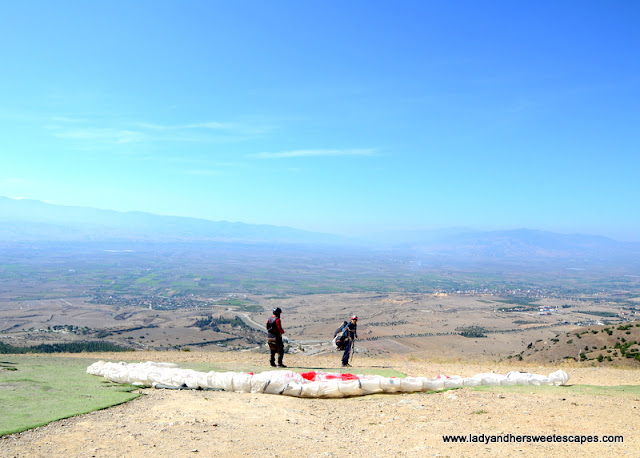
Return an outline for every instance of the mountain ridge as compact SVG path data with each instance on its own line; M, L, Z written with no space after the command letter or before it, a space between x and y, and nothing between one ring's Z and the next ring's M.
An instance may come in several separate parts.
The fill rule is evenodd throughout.
M64 241L123 240L168 242L187 241L240 241L263 242L318 243L337 243L340 237L329 234L317 233L281 226L222 221L215 221L190 217L169 216L137 211L124 212L91 208L50 204L38 200L14 199L0 196L0 221L4 225L0 230L0 240L57 240Z
M447 230L400 231L376 236L348 237L302 230L284 226L210 220L188 217L158 215L139 211L126 212L50 204L38 200L16 199L0 196L0 242L38 241L43 242L91 242L102 241L176 243L180 242L249 243L303 245L310 247L332 246L392 253L414 257L419 261L423 259L452 258L471 260L502 260L533 261L573 260L580 263L597 262L604 260L623 260L626 264L640 257L640 243L618 241L600 235L564 234L525 228L510 230L482 231L458 228Z

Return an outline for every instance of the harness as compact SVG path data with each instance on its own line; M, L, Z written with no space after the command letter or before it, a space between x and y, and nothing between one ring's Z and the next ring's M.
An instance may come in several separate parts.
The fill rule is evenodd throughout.
M269 334L278 337L280 334L276 321L278 318L274 316L273 316L268 319L266 327Z

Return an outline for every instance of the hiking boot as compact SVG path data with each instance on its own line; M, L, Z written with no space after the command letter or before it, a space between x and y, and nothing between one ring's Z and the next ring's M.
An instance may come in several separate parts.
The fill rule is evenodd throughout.
M276 366L275 362L271 362L270 364L272 367L276 367Z
M348 364L342 364L342 367L353 367L351 365L347 363Z
M279 366L277 367L281 367L286 368L287 366L281 363L277 365Z

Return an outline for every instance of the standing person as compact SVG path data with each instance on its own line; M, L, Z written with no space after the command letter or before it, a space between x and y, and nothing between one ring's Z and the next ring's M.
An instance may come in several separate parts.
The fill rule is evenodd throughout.
M354 342L357 337L357 323L358 317L354 315L351 319L350 323L346 325L346 343L342 359L342 367L352 367L349 363L350 358L353 347Z
M271 366L276 367L275 358L276 352L278 355L278 367L288 367L283 364L284 346L282 336L285 333L282 327L280 316L282 311L279 307L273 309L273 315L268 319L266 327L268 333L267 340L270 350L270 362Z

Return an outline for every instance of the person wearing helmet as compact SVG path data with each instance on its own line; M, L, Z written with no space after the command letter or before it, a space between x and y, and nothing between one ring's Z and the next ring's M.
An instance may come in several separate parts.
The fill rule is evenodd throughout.
M270 364L272 367L276 367L275 356L277 352L278 355L278 367L288 367L283 364L284 348L282 336L285 333L282 327L280 316L282 311L279 307L273 308L273 315L268 319L266 327L268 335L267 336L267 340L270 350Z
M356 315L352 315L350 321L346 328L346 332L345 347L342 359L342 367L352 367L349 363L353 347L354 341L357 337L357 322L358 318Z

